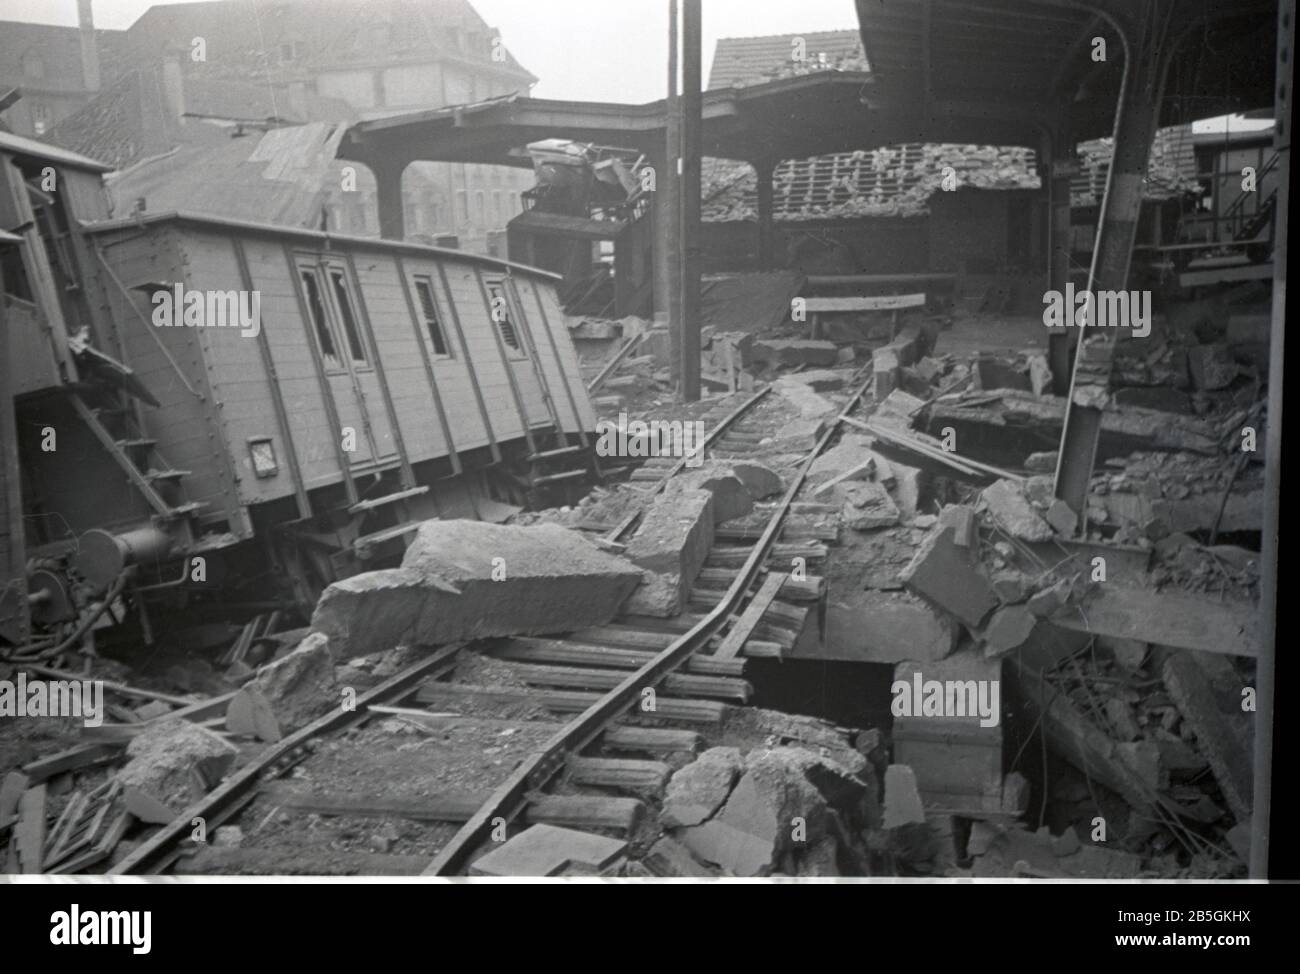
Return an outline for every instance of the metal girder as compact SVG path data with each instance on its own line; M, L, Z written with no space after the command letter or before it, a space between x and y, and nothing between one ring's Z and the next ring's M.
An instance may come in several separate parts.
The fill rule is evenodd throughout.
M1086 290L1125 290L1150 150L1157 128L1165 75L1171 58L1170 39L1172 4L1158 4L1152 0L1119 22L1120 34L1125 48L1124 73L1114 127L1114 146ZM1116 329L1098 329L1091 336L1086 328L1072 328L1069 340L1074 348L1070 388L1053 492L1079 515L1080 530L1086 530L1086 500L1101 431L1103 409L1106 404Z

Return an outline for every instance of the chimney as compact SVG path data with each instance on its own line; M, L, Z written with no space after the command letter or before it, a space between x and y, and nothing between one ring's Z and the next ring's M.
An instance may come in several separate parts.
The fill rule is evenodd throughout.
M162 65L162 79L163 93L167 110L171 120L180 121L186 111L183 78L179 55L175 50L169 50L165 53Z
M101 86L100 67L92 13L92 0L77 0L80 47L84 86L89 91L94 92L99 90Z

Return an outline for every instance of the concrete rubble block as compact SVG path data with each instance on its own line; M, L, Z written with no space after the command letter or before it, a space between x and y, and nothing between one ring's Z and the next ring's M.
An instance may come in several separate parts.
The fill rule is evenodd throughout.
M1045 515L1045 519L1055 532L1064 537L1073 537L1078 531L1078 516L1064 500L1058 498L1053 500Z
M894 348L885 347L876 350L872 356L873 396L876 402L882 402L898 389L900 370L899 356Z
M1054 535L1052 528L1031 505L1022 488L1016 482L1006 479L1000 479L981 492L981 500L998 525L1014 537L1030 542L1049 541Z
M510 877L554 876L569 872L588 875L596 874L612 865L628 847L624 841L571 829L536 823L475 861L469 869L471 875Z
M838 348L836 358L837 363L843 365L852 364L856 359L856 352L855 347L851 346L843 346Z
M653 845L645 856L644 863L655 874L662 877L679 877L698 878L713 877L718 875L717 871L704 865L692 855L691 851L671 836L664 835Z
M887 429L905 431L912 429L913 419L924 405L924 400L900 389L896 389L881 400L877 398L878 405L872 417L872 423Z
M1025 469L1036 473L1053 474L1060 451L1047 451L1045 452L1036 452L1029 454L1025 461Z
M999 599L1005 604L1009 605L1024 602L1031 593L1030 582L1023 573L1014 569L1004 569L995 572L990 579L993 588Z
M1228 387L1238 374L1238 367L1228 345L1220 343L1193 346L1188 351L1188 362L1193 383L1196 389L1204 391L1218 390Z
M644 580L627 601L626 611L630 613L667 617L678 615L687 603L691 587L707 556L712 543L714 525L713 496L708 490L684 490L659 495L645 513L639 528L627 545L624 557L645 572Z
M284 735L271 703L256 686L247 686L237 691L228 704L225 715L225 727L228 732L240 736L252 737L270 743L278 742Z
M181 718L170 718L148 724L128 745L126 751L128 762L117 772L116 779L124 788L138 791L177 815L216 785L229 770L238 754L238 749L213 732Z
M789 366L806 365L822 367L836 365L838 348L833 342L795 339L763 339L754 341L752 353L755 361L777 366Z
M1029 875L1056 877L1130 879L1135 878L1141 869L1142 858L1135 854L1080 842L1077 846L1068 836L1053 836L1046 826L1034 832L1019 828L1007 828L988 822L973 822L968 846L975 858L971 873L977 877L1004 877L1015 874L1017 865L1030 870Z
M941 513L941 520L930 531L909 563L899 574L906 588L946 612L950 613L967 626L978 627L998 603L997 596L972 556L970 548L962 548L954 541L955 529L945 525Z
M666 492L702 489L711 492L714 498L713 512L714 522L719 523L750 514L756 501L783 492L784 484L780 476L764 465L752 462L715 460L706 462L698 468L684 470L668 482Z
M918 788L915 774L911 768L905 765L894 764L886 768L884 779L883 814L883 827L888 830L912 824L924 824L926 820L924 809Z
M891 491L902 518L909 521L916 517L921 500L928 486L929 475L921 469L890 460L890 469L893 476Z
M867 530L891 526L899 522L900 512L884 486L878 483L847 481L835 486L834 494L841 503L841 519L846 526L858 530Z
M551 634L608 623L642 577L638 568L620 557L603 552L578 533L554 524L508 526L461 519L423 523L399 568L364 573L330 584L317 604L311 627L329 637L330 650L338 660L367 655L402 645L432 646L462 640L494 636Z
M698 854L737 875L761 875L779 867L789 853L801 858L827 836L829 807L856 818L863 814L862 804L869 794L867 786L834 762L802 748L778 747L751 751L745 761L745 771L715 820L686 831L684 841Z
M978 542L978 524L973 507L955 504L943 507L938 517L940 527L953 529L953 542L964 549L973 550Z
M682 827L698 825L710 818L727 798L744 765L740 752L737 748L717 747L703 752L695 761L677 770L669 781L662 807L661 822L667 827Z
M334 665L328 638L324 633L315 632L308 635L293 651L260 668L252 684L264 697L270 705L282 732L296 731L329 711L340 702L334 675Z
M1032 392L1036 395L1041 395L1050 390L1053 376L1045 355L1036 353L1028 356L1029 378Z
M789 377L781 377L773 385L774 392L789 405L795 408L802 419L815 419L828 416L838 411L836 405L813 390L809 385L795 381Z

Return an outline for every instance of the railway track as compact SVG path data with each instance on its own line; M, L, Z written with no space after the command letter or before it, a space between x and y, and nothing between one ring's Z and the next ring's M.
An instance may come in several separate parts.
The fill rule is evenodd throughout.
M441 680L458 665L464 645L445 646L357 696L355 709L339 708L264 751L108 870L112 874L162 873L193 847L193 824L200 819L208 831L237 817L255 798L270 796L290 808L345 815L325 801L295 803L291 790L275 781L311 755L321 740L348 731L375 717L394 717L437 728L440 721L465 722L460 710L466 702L528 705L551 719L467 718L476 724L541 736L541 742L488 794L444 796L421 802L370 802L370 815L387 808L398 817L461 825L423 871L425 875L462 875L484 842L502 837L510 823L546 823L587 830L632 834L644 816L645 801L660 797L673 770L666 756L698 750L699 728L719 725L729 704L746 704L753 689L744 678L745 658L778 657L790 648L825 588L818 575L790 576L789 567L796 558L816 565L836 531L821 518L833 508L796 501L808 470L868 388L862 385L786 480L786 492L774 503L759 505L750 517L719 526L707 560L690 594L688 611L673 620L622 615L606 625L571 633L561 639L515 638L486 647L488 657L510 665L515 685L472 685ZM711 457L741 459L754 454L764 433L750 417L769 392L764 388L712 422L704 447ZM686 467L686 459L654 458L634 475L633 485L657 494ZM606 530L603 541L612 545L634 533L635 513Z

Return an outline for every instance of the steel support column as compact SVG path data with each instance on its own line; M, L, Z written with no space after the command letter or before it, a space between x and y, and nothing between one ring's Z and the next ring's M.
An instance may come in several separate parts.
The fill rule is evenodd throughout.
M1118 24L1124 44L1124 73L1116 114L1113 151L1087 285L1089 292L1126 289L1151 144L1156 132L1164 82L1169 60L1170 7L1149 0ZM1074 353L1067 409L1055 477L1055 493L1079 515L1080 531L1086 529L1086 501L1100 436L1103 412L1109 397L1109 383L1116 328L1097 329L1091 334L1084 328L1072 328Z
M385 239L402 240L404 236L404 212L402 192L402 175L407 165L407 162L391 163L368 162L375 177L377 186L377 204L380 236Z
M680 395L684 402L699 401L701 389L700 332L701 238L702 80L702 43L701 0L682 0L682 89L680 99L682 107L680 207L681 217L681 374Z
M774 201L773 174L776 162L768 157L750 162L756 170L757 184L756 198L757 204L757 255L758 265L761 270L771 269L775 261L775 243L773 213Z
M1048 288L1063 295L1070 279L1071 243L1070 172L1075 162L1075 144L1067 126L1061 125L1053 128L1045 141L1047 150L1047 173L1044 181L1048 190ZM1069 393L1073 334L1067 330L1050 334L1048 355L1052 376L1053 395L1065 396Z
M1269 360L1267 428L1265 438L1265 497L1261 551L1261 574L1259 642L1256 664L1257 707L1254 732L1252 815L1249 875L1251 879L1269 879L1269 839L1271 823L1271 793L1275 675L1281 473L1281 450L1288 209L1289 203L1289 152L1294 40L1294 0L1281 0L1279 7L1275 89L1275 103L1278 194L1276 208L1273 262L1274 274Z
M679 20L678 0L669 0L668 70L665 127L666 157L658 178L659 197L656 201L656 281L662 283L666 300L662 310L669 335L670 374L676 387L680 389L681 335L680 298L681 288L680 240L681 236L680 185L681 132L678 76Z

